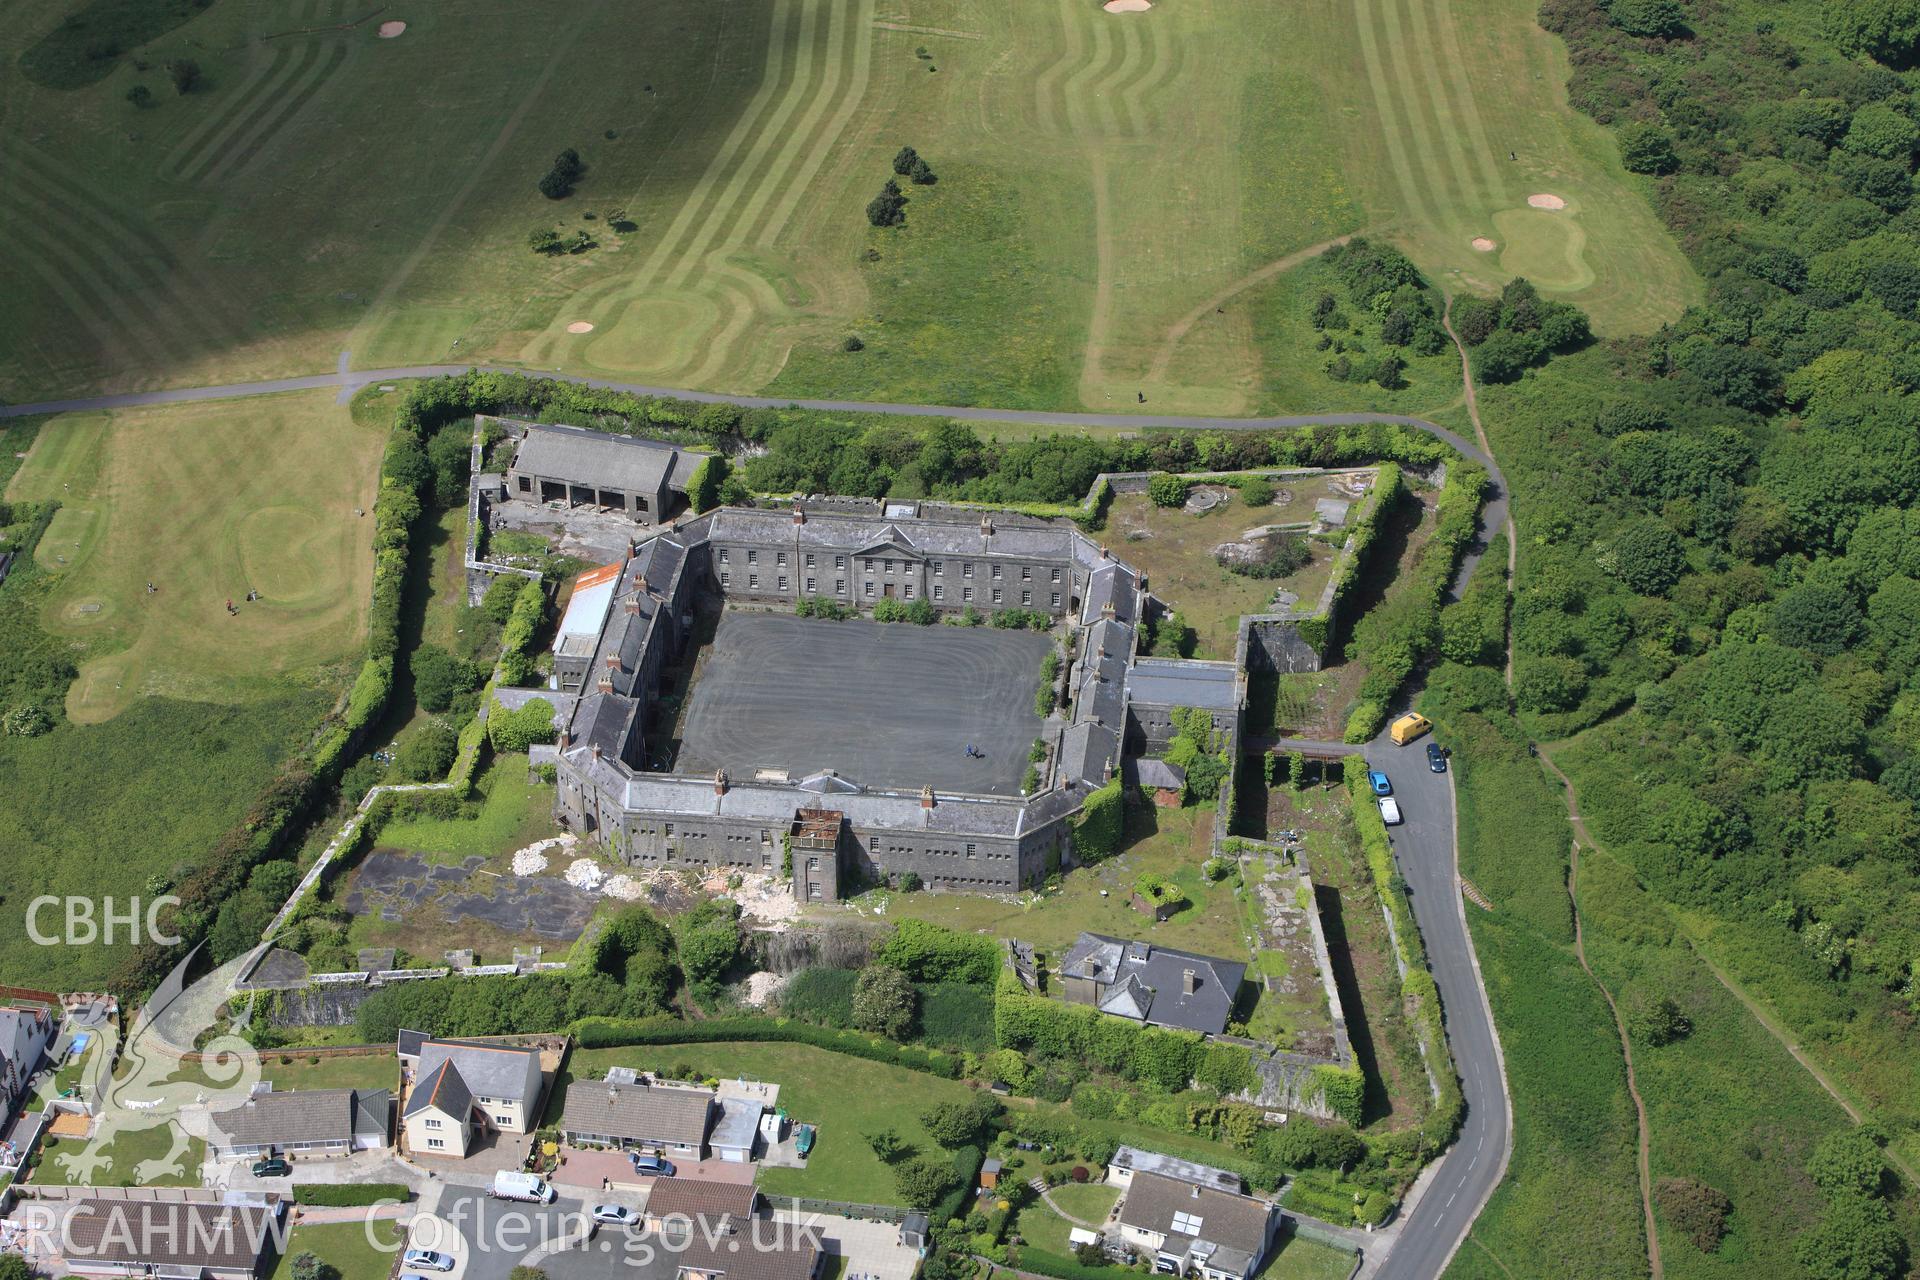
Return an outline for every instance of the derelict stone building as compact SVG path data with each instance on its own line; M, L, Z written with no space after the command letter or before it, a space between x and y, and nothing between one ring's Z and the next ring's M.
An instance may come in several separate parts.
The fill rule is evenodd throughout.
M1141 576L1070 524L932 505L839 502L828 508L720 509L682 522L635 545L621 562L581 574L555 640L555 686L580 694L558 744L556 816L568 828L604 842L630 866L687 865L780 871L790 857L795 893L803 899L833 900L844 882L915 873L929 889L1004 893L1037 884L1070 857L1070 823L1091 793L1118 775L1126 740L1150 741L1162 735L1129 717L1129 681L1144 668L1151 698L1178 684L1164 669L1191 667L1206 704L1235 729L1244 686L1231 667L1137 659L1135 650L1148 592ZM926 601L943 613L1026 608L1076 625L1076 643L1067 675L1072 704L1035 791L1015 796L883 785L823 770L792 778L782 771L678 773L657 768L656 738L668 730L657 702L662 670L687 653L697 601L710 595L732 603L787 608L802 597L825 597L857 609L885 600Z
M699 457L662 442L555 424L527 424L504 481L508 497L522 501L598 507L623 513L641 524L663 524L685 497L688 482Z

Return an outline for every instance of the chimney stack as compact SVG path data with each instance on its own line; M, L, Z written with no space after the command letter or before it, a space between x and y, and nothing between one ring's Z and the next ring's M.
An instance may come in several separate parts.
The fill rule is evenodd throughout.
M936 804L934 792L930 784L924 786L921 795L921 806L923 810L933 810Z
M569 732L564 728L560 730L558 737L558 749L563 753L571 746L571 737Z
M611 694L614 689L611 673L603 672L597 681L597 688L601 694Z
M636 616L640 614L641 610L638 593L628 595L625 604L625 613L630 616Z
M1099 548L1099 557L1102 562L1110 559L1110 552L1107 545L1101 544Z
M610 673L620 671L622 668L621 658L617 652L610 652L606 657L605 666Z
M1107 619L1114 619L1117 615L1116 606L1110 598L1102 605L1101 616Z
M714 779L714 795L723 796L727 793L729 786L729 779L727 773L723 770L717 770Z
M643 573L637 576L635 586L637 591L642 592L649 592L650 588L646 577Z
M796 506L793 510L793 517L792 522L795 526L804 525L806 521L806 515L803 509Z
M991 516L983 516L981 522L980 530L983 535L992 535L994 532L994 525Z
M1188 968L1183 971L1182 984L1183 993L1190 996L1196 993L1197 985L1195 969Z
M592 758L596 762L600 761L602 754L602 749L597 741L591 747Z

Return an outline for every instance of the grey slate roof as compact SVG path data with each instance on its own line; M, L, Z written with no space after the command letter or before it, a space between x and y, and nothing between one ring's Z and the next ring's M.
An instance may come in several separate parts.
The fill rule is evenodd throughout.
M1132 701L1163 706L1191 707L1214 711L1233 711L1238 705L1238 676L1232 663L1154 658L1140 658L1134 662L1127 678L1127 694Z
M421 1050L416 1084L408 1100L407 1115L419 1110L426 1083L443 1064L452 1064L459 1088L468 1092L468 1107L474 1097L513 1100L531 1108L539 1096L542 1078L538 1050L529 1047L437 1039L426 1042ZM464 1115L466 1109L435 1103L452 1114ZM457 1099L458 1091L446 1096Z
M1115 618L1130 625L1139 622L1139 594L1136 575L1130 568L1116 561L1101 562L1090 574L1082 607L1082 623L1088 626L1104 617L1106 606L1112 604Z
M1272 1210L1267 1202L1240 1194L1170 1178L1154 1172L1135 1172L1119 1211L1119 1221L1125 1226L1169 1237L1163 1247L1174 1252L1180 1245L1201 1242L1244 1255L1248 1261L1260 1257L1268 1240ZM1187 1231L1176 1226L1176 1213L1198 1219L1198 1231ZM1215 1255L1215 1266L1234 1260ZM1245 1265L1227 1270L1245 1271Z
M1178 766L1157 758L1138 758L1128 762L1127 771L1133 784L1161 789L1175 790L1184 788L1186 777L1184 770Z
M202 1270L260 1273L281 1208L277 1199L265 1206L199 1202L190 1203L113 1200L86 1197L67 1202L68 1213L61 1227L63 1250L69 1257L85 1259L87 1265L154 1266L161 1275L194 1276Z
M1062 735L1060 754L1062 776L1078 779L1089 788L1096 788L1106 783L1106 766L1116 763L1120 754L1120 738L1115 730L1089 722L1081 722L1070 726Z
M1081 933L1062 962L1062 974L1113 985L1130 984L1124 1004L1109 1008L1106 998L1099 1003L1102 1009L1149 1023L1212 1034L1223 1031L1246 969L1244 963L1159 947L1144 941L1129 941L1091 933ZM1183 991L1185 971L1194 970L1197 989L1190 995ZM1140 1002L1144 992L1146 1006L1137 1014L1126 1011Z
M530 423L514 459L513 470L589 486L652 495L664 485L682 493L695 461L672 445L563 425Z
M753 1183L676 1177L656 1179L651 1186L645 1206L645 1213L652 1218L679 1215L716 1222L729 1218L744 1220L754 1216L758 1200L758 1191Z
M422 1046L432 1039L431 1035L425 1032L405 1029L400 1029L397 1038L397 1054L402 1057L418 1057Z
M371 1115L378 1114L377 1130L384 1136L389 1095L385 1090L330 1089L258 1093L237 1107L210 1115L213 1133L224 1139L225 1147L264 1146L322 1143L349 1144L357 1132L374 1132Z
M473 1095L452 1060L443 1059L433 1068L417 1076L402 1116L403 1120L430 1109L436 1110L462 1120L469 1116L473 1107Z
M567 1093L562 1126L568 1132L607 1136L633 1141L680 1144L697 1146L705 1142L713 1096L701 1090L588 1080L570 1083Z

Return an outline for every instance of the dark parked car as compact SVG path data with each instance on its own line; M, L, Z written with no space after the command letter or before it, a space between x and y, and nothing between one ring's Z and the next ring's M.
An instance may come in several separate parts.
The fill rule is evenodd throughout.
M289 1162L279 1157L271 1157L255 1162L250 1169L255 1177L281 1177L288 1176L293 1172Z
M1437 743L1429 742L1426 746L1426 752L1430 770L1435 773L1446 773L1448 768L1447 754Z

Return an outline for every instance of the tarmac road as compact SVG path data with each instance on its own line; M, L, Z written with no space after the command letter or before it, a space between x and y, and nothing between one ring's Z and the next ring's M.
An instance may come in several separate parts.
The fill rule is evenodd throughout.
M1511 1151L1511 1120L1500 1054L1465 921L1455 853L1451 776L1428 772L1422 740L1397 748L1382 735L1364 748L1369 765L1392 776L1406 822L1390 831L1445 1011L1449 1041L1461 1077L1466 1112L1459 1138L1435 1168L1427 1191L1405 1218L1396 1246L1373 1273L1380 1280L1437 1280L1503 1174ZM1476 544L1464 555L1453 585L1456 597L1507 518L1507 493L1497 465L1472 441L1429 421L1404 415L1357 413L1222 419L1196 416L1058 412L726 395L584 377L550 370L500 369L639 394L752 407L785 407L1039 425L1250 430L1332 424L1397 423L1431 434L1487 468L1492 481ZM36 414L196 402L317 389L351 390L382 381L460 374L478 365L458 364L350 371L218 386L170 389L0 406L0 419Z

